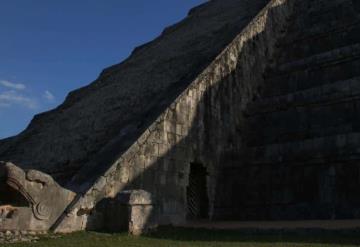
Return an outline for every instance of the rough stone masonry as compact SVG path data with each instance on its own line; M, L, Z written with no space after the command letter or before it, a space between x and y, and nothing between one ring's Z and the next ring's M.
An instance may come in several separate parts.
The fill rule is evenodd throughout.
M194 8L184 20L164 30L160 37L134 50L128 59L103 71L97 80L85 87L70 93L63 104L51 111L35 116L26 130L16 136L0 141L0 159L7 163L0 164L0 212L0 230L29 230L37 226L42 231L68 232L89 229L111 229L114 223L127 219L117 204L124 192L145 194L144 208L137 208L149 222L160 224L180 224L187 220L200 218L241 220L358 218L360 213L359 127L359 91L360 55L359 8L357 0L214 0ZM41 189L56 190L59 196L41 195ZM113 223L106 215L114 211ZM13 176L10 170L16 170L19 175ZM144 218L138 221L145 226ZM151 195L151 203L145 199ZM43 201L44 206L36 206Z

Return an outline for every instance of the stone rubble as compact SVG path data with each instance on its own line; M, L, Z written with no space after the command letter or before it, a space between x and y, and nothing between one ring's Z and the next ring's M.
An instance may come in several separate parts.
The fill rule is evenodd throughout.
M44 236L48 233L46 232L41 232L21 231L6 231L4 232L0 232L0 244L12 243L23 242L36 242L41 238L39 237Z

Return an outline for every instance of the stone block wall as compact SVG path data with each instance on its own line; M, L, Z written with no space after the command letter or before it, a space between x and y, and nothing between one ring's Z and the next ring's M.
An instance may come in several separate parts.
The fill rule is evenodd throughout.
M221 175L222 185L219 189L219 202L216 206L221 212L222 218L244 220L292 220L315 219L349 219L359 218L360 202L358 195L360 186L359 145L359 112L360 42L360 15L353 0L339 0L329 1L313 0L311 1L298 1L294 14L284 39L279 40L278 53L275 57L275 63L264 75L265 80L258 97L248 104L243 124L245 148L228 157L228 165L224 167Z
M187 208L186 195L190 166L192 162L200 163L206 167L208 173L207 186L209 201L209 217L216 215L216 189L219 171L224 164L222 162L227 153L233 150L237 150L242 147L241 130L244 110L249 101L256 97L258 88L263 81L262 75L274 53L277 40L283 35L283 31L292 12L293 1L279 0L273 0L258 15L211 64L171 105L113 165L91 188L84 196L77 198L54 230L60 231L100 227L95 219L99 216L95 205L106 198L113 197L122 190L133 189L143 189L150 192L155 198L155 212L160 224L176 224L183 223L186 219Z

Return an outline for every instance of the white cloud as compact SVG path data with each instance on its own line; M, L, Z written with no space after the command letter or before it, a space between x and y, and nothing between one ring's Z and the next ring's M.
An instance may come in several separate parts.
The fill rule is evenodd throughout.
M49 91L47 89L44 93L43 97L49 101L54 101L55 100L55 96Z
M30 109L34 109L38 108L38 105L36 100L34 99L23 95L14 90L9 90L11 91L0 92L0 107L9 107L15 105L19 105Z
M30 89L28 90L27 86L23 84L18 83L14 83L6 80L0 80L0 112L2 108L9 108L14 109L17 107L23 107L32 110L38 110L44 107L40 104L46 102L54 103L56 99L52 92L48 90L43 91L43 93L39 92L34 92Z
M16 90L22 90L26 89L26 86L23 84L15 83L8 81L4 80L0 80L0 85L4 87Z

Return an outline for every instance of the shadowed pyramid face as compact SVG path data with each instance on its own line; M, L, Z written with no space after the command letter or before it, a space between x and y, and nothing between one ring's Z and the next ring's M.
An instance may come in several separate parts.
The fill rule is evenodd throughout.
M354 6L356 10L360 12L360 1L358 0L352 0Z
M1 162L0 165L0 205L0 220L0 231L15 230L47 231L61 214L76 195L74 193L63 188L56 183L51 176L38 171L32 170L25 171L13 164Z

